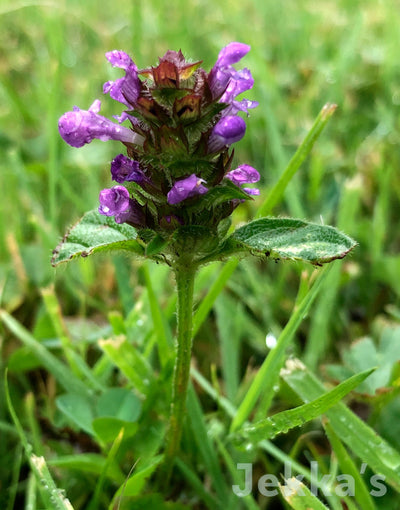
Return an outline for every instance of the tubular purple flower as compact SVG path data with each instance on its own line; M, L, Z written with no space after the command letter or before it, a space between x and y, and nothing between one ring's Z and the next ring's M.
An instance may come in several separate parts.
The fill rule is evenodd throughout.
M250 50L250 46L242 43L232 42L222 49L215 64L209 74L209 84L212 94L215 99L223 94L231 80L236 78L237 81L246 80L246 73L250 72L246 70L240 71L236 71L232 64L239 62L248 52ZM248 88L244 88L242 91L251 88L252 84ZM221 101L222 102L231 102L229 101Z
M145 215L142 207L135 200L129 199L129 203L128 208L124 211L115 215L115 222L119 224L122 223L128 223L134 226L134 227L141 228L145 227Z
M241 118L236 116L223 116L214 127L209 138L208 147L209 153L217 152L226 146L228 146L242 139L245 133L246 127L245 121Z
M250 46L243 43L235 42L231 42L220 51L216 64L220 66L226 66L231 65L240 61L250 50Z
M130 56L126 53L122 51L118 50L113 50L111 51L106 53L105 55L107 59L111 64L114 68L115 67L121 68L127 70L130 66L134 65L136 68L136 66Z
M129 129L118 125L99 114L101 102L96 99L87 112L76 107L70 112L66 112L59 120L58 126L61 137L70 145L78 148L89 143L94 139L100 139L101 141L116 140L126 143L133 143L138 145L142 145L144 140L142 136L134 133Z
M257 183L260 179L260 175L258 171L254 168L249 165L243 164L237 168L227 173L225 177L230 180L236 185L240 187L244 184ZM249 188L245 187L247 188L242 188L245 192L251 195L259 195L260 193L257 188Z
M231 103L235 97L243 92L252 88L254 84L254 80L251 73L248 69L243 69L232 74L225 91L221 97L219 102L227 103Z
M201 194L205 194L208 190L202 183L206 181L200 178L193 174L188 177L184 179L175 182L175 183L167 195L167 200L170 205L174 205L179 203L188 198Z
M260 104L256 101L253 101L245 99L244 99L240 101L232 101L232 102L229 107L226 108L223 112L224 115L236 115L239 111L243 111L249 116L248 109L252 109L257 107Z
M112 65L114 67L118 67L124 69L126 73L125 77L104 83L103 88L103 93L109 93L111 98L131 108L132 108L140 93L141 85L137 72L138 68L131 58L124 52L116 50L106 53L106 57Z
M111 164L111 171L112 179L118 183L122 183L126 181L131 181L135 182L139 184L145 180L145 176L142 170L141 170L138 162L130 159L122 154L120 154L114 158Z
M235 184L239 186L244 183L257 183L260 179L260 174L256 169L249 165L243 164L237 168L227 173L225 177L231 180Z
M99 197L100 206L99 207L99 213L106 216L114 216L124 212L129 208L130 202L130 198L129 191L123 186L115 186L110 189L104 189L100 192Z

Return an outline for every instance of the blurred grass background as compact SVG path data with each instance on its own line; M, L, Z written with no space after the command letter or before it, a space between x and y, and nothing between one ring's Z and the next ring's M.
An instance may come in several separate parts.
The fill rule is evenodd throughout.
M160 0L99 2L95 1L22 2L0 1L0 227L0 306L13 314L29 329L36 331L45 314L39 290L55 282L62 309L82 337L84 328L103 327L108 309L130 309L130 291L138 294L144 275L106 259L80 261L56 271L50 266L51 252L66 229L86 211L97 207L99 189L110 186L109 163L120 150L118 143L97 141L79 150L67 146L58 135L57 119L74 105L86 110L95 98L102 98L102 83L121 74L104 59L104 52L119 48L129 53L140 68L152 64L169 49L181 50L187 58L204 60L204 69L211 69L221 48L233 40L244 42L252 47L243 64L252 70L256 85L245 96L261 103L251 114L246 136L235 148L236 162L253 164L262 175L260 204L267 188L274 184L325 102L335 102L339 107L308 159L286 192L285 200L274 213L336 225L360 243L350 259L335 265L331 280L312 317L303 326L296 349L314 369L327 360L338 360L341 348L357 337L379 331L381 323L398 323L400 285L399 226L400 164L400 3L395 0L284 1L258 0L214 2L203 0L164 2ZM278 334L291 311L302 265L243 262L231 280L226 298L242 309L247 339L242 351L245 361L265 356L265 333ZM203 339L195 348L199 367L207 376L215 354L206 339L215 329L214 323L203 326ZM174 310L170 299L171 285L162 267L151 272L160 302ZM13 392L21 397L31 388L41 387L36 377L15 376ZM0 342L4 367L19 343L2 328ZM103 97L102 113L107 116L120 113L119 106L108 97ZM237 222L251 218L257 203L238 210L233 220ZM218 266L207 268L198 285L200 294ZM232 395L239 381L230 374ZM1 441L0 454L7 458L6 442ZM7 421L7 411L0 405L0 419ZM130 287L121 285L130 270ZM223 321L217 311L217 327L223 330Z

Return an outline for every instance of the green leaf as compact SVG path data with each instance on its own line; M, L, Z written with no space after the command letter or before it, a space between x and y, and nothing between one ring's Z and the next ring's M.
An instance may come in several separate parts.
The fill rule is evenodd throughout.
M97 415L103 417L108 416L131 422L137 421L138 418L141 412L141 401L132 391L125 388L120 388L110 388L101 395L97 403Z
M125 336L121 335L115 338L104 340L99 340L98 344L108 357L113 363L141 393L146 394L154 378L151 368L147 361L133 345L128 342Z
M310 308L318 292L330 271L331 267L326 267L321 272L311 288L301 301L292 314L288 322L278 338L276 346L269 353L262 364L246 393L231 424L230 432L234 432L241 427L253 410L261 393L270 397L262 402L264 415L268 412L274 393L273 389L279 377L279 372L284 362L286 350L290 343L297 329Z
M65 416L81 429L92 435L93 435L92 421L94 417L91 401L88 397L80 394L67 393L60 396L56 399L56 405Z
M293 510L327 510L327 508L305 485L296 478L294 477L287 480L284 486L280 485L280 489L283 497Z
M342 473L352 476L354 481L354 496L360 507L364 510L376 510L375 504L357 467L340 440L335 433L331 425L324 420L323 419L323 424L330 443L335 453L339 463Z
M332 227L310 223L298 219L284 218L262 218L251 222L237 229L227 241L226 252L239 254L244 253L281 259L301 260L318 265L345 257L356 245L355 241Z
M104 467L106 463L106 458L102 455L94 453L78 453L80 454L65 455L48 461L48 465L56 467L99 475L103 472ZM107 477L117 483L124 483L125 477L117 463L115 463L107 469Z
M54 355L42 344L26 329L13 317L1 309L0 314L0 318L7 327L25 346L29 348L34 355L40 362L45 369L53 375L61 386L67 391L90 397L92 393L85 382L81 380L62 362Z
M210 209L215 206L228 201L236 199L239 200L254 200L251 196L242 189L227 179L222 182L224 183L211 188L206 194L204 194L201 198L196 205L191 207L190 209L195 210Z
M144 257L144 248L137 240L137 232L134 228L127 224L117 224L113 217L104 216L100 214L95 210L85 214L80 221L69 230L61 242L54 251L51 263L54 267L61 263L69 261L79 256L86 257L96 252L102 252L114 250L126 250L139 257Z
M338 437L364 462L376 473L383 476L384 480L400 492L400 453L393 448L371 428L342 403L339 403L325 413L328 419ZM306 402L319 397L325 392L325 388L319 380L298 360L290 360L286 369L281 372L282 377L302 400Z
M103 417L99 417L93 420L92 425L93 430L96 435L99 439L105 443L107 443L115 441L123 428L123 433L122 437L126 438L135 435L138 429L138 422L131 422L117 418L106 416Z
M341 381L346 373L351 375L356 372L375 366L378 368L373 375L359 387L359 392L374 395L377 390L381 388L390 388L392 374L400 358L400 328L387 327L383 331L378 346L370 337L365 337L351 344L349 348L344 350L342 354L343 365L328 365L326 368L328 375Z
M267 439L272 438L281 433L285 433L292 428L299 426L323 414L356 387L374 371L374 369L370 369L351 377L333 389L308 403L289 410L281 412L244 428L238 431L238 435L245 437L247 441L258 442Z
M138 495L141 491L147 478L149 478L163 459L163 455L157 455L144 462L140 461L139 467L136 467L132 475L118 490L114 496L112 508L116 508L116 504L120 497L123 498ZM141 509L145 507L137 507ZM150 507L153 508L160 508L158 507Z

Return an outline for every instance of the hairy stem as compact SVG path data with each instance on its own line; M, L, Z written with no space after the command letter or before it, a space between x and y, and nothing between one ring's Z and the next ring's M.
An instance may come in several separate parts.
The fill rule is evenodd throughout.
M175 268L178 299L177 308L177 328L176 355L174 371L171 410L167 432L166 445L164 456L164 461L159 480L165 488L168 483L171 475L174 458L179 448L186 408L187 389L189 380L191 356L193 324L192 326L193 312L193 297L194 283L196 268L188 266L180 265Z

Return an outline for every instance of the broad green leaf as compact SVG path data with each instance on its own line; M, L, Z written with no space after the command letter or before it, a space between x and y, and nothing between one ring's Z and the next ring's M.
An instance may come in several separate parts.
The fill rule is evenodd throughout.
M133 422L137 420L141 412L141 401L130 389L115 387L117 388L110 388L107 390L100 396L96 406L97 416L106 417L104 416L118 418L122 420Z
M327 508L305 485L295 477L286 480L285 486L280 485L279 487L282 495L286 502L295 510L327 510Z
M48 464L51 466L95 474L100 475L104 468L107 459L102 455L94 453L78 453L80 454L65 455L48 461ZM125 477L117 463L115 463L108 468L107 474L108 478L119 484L124 483Z
M138 429L138 422L131 422L117 418L105 416L106 417L99 417L93 420L92 425L93 430L96 435L101 441L105 443L109 443L115 441L123 429L123 433L121 437L125 438L134 436Z
M162 460L164 456L158 455L153 457L146 462L139 461L139 466L135 468L132 475L118 490L115 495L113 499L113 505L118 501L120 496L123 497L135 496L139 494L142 489L146 479L150 477ZM115 509L115 506L111 507ZM152 508L158 508L157 506Z
M392 447L371 428L342 403L338 403L326 413L328 420L338 437L364 462L376 473L384 477L385 483L389 483L400 493L400 453ZM286 369L281 371L281 376L304 402L308 402L321 396L325 391L323 384L298 360L289 360Z
M85 214L80 221L71 228L64 237L53 253L52 261L52 265L56 266L61 263L69 261L79 256L86 257L96 252L100 252L120 250L125 250L136 256L143 257L145 252L144 248L137 240L137 232L134 228L127 224L117 224L113 217L104 216L100 214L95 210Z
M378 345L369 337L365 337L351 344L349 348L342 352L343 365L328 365L326 368L328 375L341 381L345 373L352 375L356 371L364 370L375 365L377 369L373 375L360 386L359 391L373 396L379 388L389 388L391 384L392 373L400 358L400 328L387 327L383 331L380 339Z
M266 439L272 438L281 433L285 433L292 428L299 426L323 414L357 386L372 373L374 369L370 369L359 374L353 376L330 391L315 399L308 403L286 411L281 412L244 428L238 431L238 435L245 437L247 441L256 442Z
M352 239L329 226L314 224L297 219L285 218L262 218L251 222L237 229L227 241L225 251L240 255L249 254L280 259L302 260L318 265L345 257L349 251L355 247L356 243Z
M71 421L81 429L92 435L93 435L92 421L94 417L94 412L93 412L91 399L84 395L68 393L59 396L56 400L56 404L60 411Z

